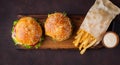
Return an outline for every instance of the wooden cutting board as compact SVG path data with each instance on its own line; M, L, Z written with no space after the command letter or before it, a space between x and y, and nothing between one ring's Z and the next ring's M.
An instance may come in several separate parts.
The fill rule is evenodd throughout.
M56 41L52 40L53 39L47 36L45 36L45 38L42 44L39 49L76 49L76 46L75 48L72 42L74 41L74 37L76 36L76 33L80 26L84 18L84 16L82 15L69 15L68 17L70 18L73 25L73 32L69 39L66 40L61 42ZM18 19L24 16L30 16L36 18L37 18L38 22L44 23L47 17L47 15L18 15L18 17L17 15ZM24 48L19 47L22 49ZM43 29L44 31L44 28Z

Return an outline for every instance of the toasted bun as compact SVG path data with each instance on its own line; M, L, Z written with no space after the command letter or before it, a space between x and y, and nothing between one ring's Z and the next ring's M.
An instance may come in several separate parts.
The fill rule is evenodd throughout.
M22 18L18 21L18 22L15 27L15 34L17 41L21 43L21 44L30 45L35 45L40 39L42 35L42 30L40 24L39 26L39 22L38 24L35 19L31 17L24 17Z
M45 31L46 35L50 36L51 37L55 40L58 41L62 41L68 39L70 36L72 31L72 27L70 19L62 13L57 13L59 12L48 15L48 18L46 19L45 26Z
M117 46L119 42L119 36L114 32L107 32L104 37L102 43L103 41L103 45L107 48L113 48Z

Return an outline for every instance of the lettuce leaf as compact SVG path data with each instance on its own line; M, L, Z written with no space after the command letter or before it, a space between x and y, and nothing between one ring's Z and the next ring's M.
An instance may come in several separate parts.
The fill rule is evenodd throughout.
M36 48L34 49L38 49L41 45L41 42L37 43L34 47Z
M15 26L18 22L18 20L16 20L13 22L13 26Z
M65 12L63 12L63 15L66 16L68 14Z
M42 36L40 40L40 42L44 41L44 36Z
M44 36L42 36L40 40L34 47L37 49L39 48L44 40Z
M27 45L23 45L26 49L30 49L34 46Z
M12 27L11 33L15 32L14 31L14 27Z
M18 20L16 20L13 22L13 26L11 32L12 34L14 31L14 27L18 22Z
M18 45L19 42L14 38L12 36L12 40L13 40L15 45Z

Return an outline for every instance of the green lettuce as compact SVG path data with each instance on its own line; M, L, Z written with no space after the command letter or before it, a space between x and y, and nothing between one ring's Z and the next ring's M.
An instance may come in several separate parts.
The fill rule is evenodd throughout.
M27 45L23 45L26 49L30 49L34 46Z
M38 43L34 46L37 50L41 45L44 40L44 36L42 36Z
M13 26L15 26L18 22L18 20L16 20L13 22Z
M14 31L14 27L18 22L18 20L16 20L13 22L13 26L11 32L12 34Z
M18 43L18 41L14 38L11 39L14 41L15 45L19 44Z
M68 14L65 12L63 12L63 15L66 16Z

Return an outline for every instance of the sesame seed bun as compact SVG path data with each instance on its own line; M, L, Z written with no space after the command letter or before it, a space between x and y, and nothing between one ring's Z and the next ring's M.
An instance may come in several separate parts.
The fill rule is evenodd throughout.
M62 13L57 12L49 15L48 16L47 20L46 18L45 27L45 34L51 37L55 40L58 41L62 41L68 39L70 36L72 31L72 27L70 19L65 15Z
M16 30L14 31L15 33L14 32L16 40L21 43L19 43L19 44L23 45L21 44L28 45L35 45L40 39L42 35L42 30L40 24L39 26L39 22L38 24L35 19L31 17L21 17L23 18L19 19L18 23L16 24L14 29Z

